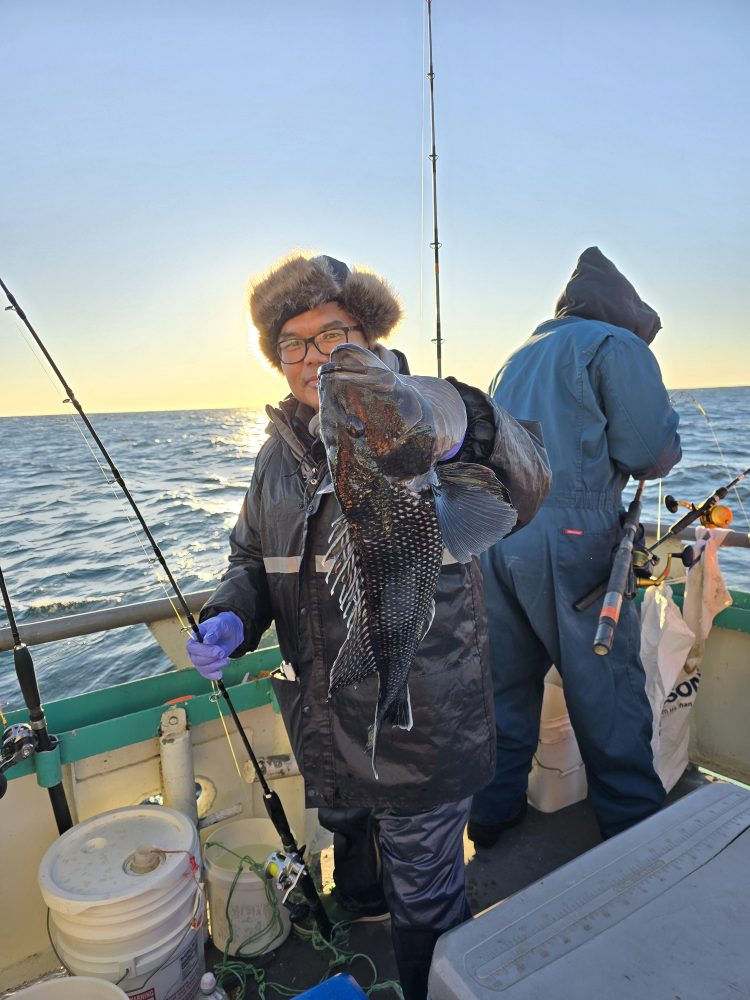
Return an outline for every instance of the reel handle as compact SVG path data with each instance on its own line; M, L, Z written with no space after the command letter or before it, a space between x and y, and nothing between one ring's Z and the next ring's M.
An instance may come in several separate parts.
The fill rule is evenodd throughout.
M690 568L695 561L695 551L693 546L689 545L684 547L678 557L686 568Z

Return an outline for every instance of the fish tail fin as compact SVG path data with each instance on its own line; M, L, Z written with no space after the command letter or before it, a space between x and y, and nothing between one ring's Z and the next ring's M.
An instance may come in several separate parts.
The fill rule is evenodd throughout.
M473 555L478 555L507 534L517 522L517 514L507 490L490 469L476 464L456 463L440 466L436 469L438 482L434 488L437 517L444 543L453 557L463 563L469 562Z

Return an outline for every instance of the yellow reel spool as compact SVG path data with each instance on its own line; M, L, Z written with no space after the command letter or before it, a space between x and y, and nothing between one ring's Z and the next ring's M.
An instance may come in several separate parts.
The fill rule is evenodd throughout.
M717 504L704 513L700 518L700 522L706 527L727 528L732 523L733 515L730 509L726 506Z

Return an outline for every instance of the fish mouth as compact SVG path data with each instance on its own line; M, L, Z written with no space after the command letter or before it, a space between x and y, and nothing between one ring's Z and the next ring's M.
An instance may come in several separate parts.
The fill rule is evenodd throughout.
M372 352L357 345L348 343L336 346L330 356L330 360L318 368L318 377L342 374L353 375L365 375L383 370L390 371Z

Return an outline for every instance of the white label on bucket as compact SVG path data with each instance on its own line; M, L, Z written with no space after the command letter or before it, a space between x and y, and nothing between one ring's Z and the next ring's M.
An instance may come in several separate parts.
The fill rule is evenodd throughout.
M153 975L154 986L145 988L133 987L132 991L127 988L127 983L122 983L120 987L125 989L130 1000L192 1000L197 995L201 978L205 970L205 964L203 960L202 931L191 931L187 945L164 966Z

